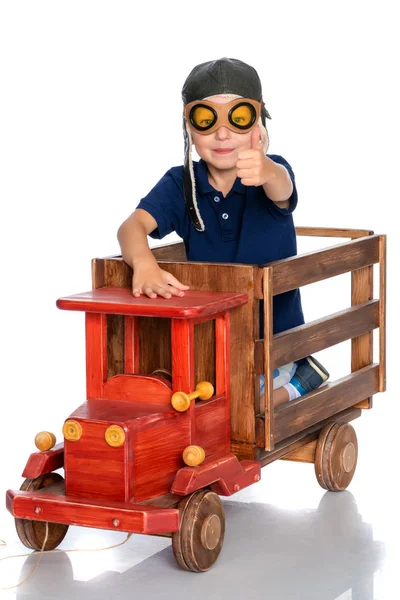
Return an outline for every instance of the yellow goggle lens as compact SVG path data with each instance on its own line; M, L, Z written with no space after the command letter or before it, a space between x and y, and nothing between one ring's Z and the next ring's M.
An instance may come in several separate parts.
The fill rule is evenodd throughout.
M64 423L63 430L63 434L65 439L69 441L77 441L81 438L82 434L82 428L79 422L73 420L69 420Z
M234 108L230 115L230 119L233 124L242 127L246 127L252 124L254 117L254 110L251 106L247 105L239 105L238 107Z
M208 127L215 122L215 115L211 109L204 106L195 107L191 114L191 118L196 127L201 128L199 129L204 129Z
M123 445L125 441L125 433L121 426L113 425L108 427L105 433L105 439L108 444L113 447L119 447Z

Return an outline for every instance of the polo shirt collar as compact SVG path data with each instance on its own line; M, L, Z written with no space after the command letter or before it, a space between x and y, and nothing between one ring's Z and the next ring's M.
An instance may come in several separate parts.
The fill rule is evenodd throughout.
M196 175L195 173L196 181L196 186L202 196L210 193L215 194L216 190L212 187L208 180L208 175L207 166L206 162L202 158L197 164ZM228 195L233 193L244 194L246 193L246 186L242 184L241 180L238 178L236 178L233 187Z

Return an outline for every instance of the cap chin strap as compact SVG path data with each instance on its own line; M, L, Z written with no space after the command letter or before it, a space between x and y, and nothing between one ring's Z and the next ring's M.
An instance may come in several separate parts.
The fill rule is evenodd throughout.
M192 158L192 141L191 132L185 119L184 122L184 142L185 148L184 153L183 186L185 203L187 208L190 219L194 227L198 231L205 231L205 226L199 211L197 203L196 192L195 179Z

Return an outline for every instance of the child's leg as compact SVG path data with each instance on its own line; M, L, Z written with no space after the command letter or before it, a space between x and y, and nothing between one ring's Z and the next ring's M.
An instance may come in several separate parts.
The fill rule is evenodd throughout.
M314 357L310 356L298 362L301 364L295 364L293 371L293 363L278 370L280 373L274 372L274 387L272 399L274 407L279 406L289 401L297 398L317 388L329 378L328 372ZM289 382L278 388L275 384L276 380L278 383L278 378L281 373L288 373L292 375ZM264 377L260 376L260 393L264 393Z

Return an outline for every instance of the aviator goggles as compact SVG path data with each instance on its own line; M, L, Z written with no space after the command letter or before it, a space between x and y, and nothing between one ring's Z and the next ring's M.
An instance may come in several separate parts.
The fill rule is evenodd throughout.
M236 133L246 133L258 124L261 111L261 103L252 99L246 98L241 98L222 104L218 104L205 100L188 103L185 107L184 115L187 121L194 130L198 133L206 135L210 134L223 125Z

